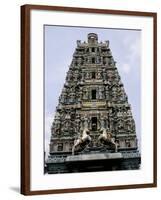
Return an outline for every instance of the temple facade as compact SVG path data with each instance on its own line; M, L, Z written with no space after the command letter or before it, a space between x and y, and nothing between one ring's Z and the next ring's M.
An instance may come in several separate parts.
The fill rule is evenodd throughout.
M141 157L138 148L138 143L136 133L135 122L132 113L131 106L128 101L128 97L125 91L124 87L117 69L116 64L109 46L109 41L101 42L98 41L98 35L94 33L89 33L87 37L87 42L82 42L77 39L77 44L66 78L59 100L51 128L51 134L49 155L46 164L48 173L61 173L80 172L101 171L116 170L139 169L141 161Z

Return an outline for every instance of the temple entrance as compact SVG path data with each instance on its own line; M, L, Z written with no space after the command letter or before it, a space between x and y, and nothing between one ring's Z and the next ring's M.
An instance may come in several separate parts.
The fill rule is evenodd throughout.
M92 117L91 122L92 122L91 127L92 127L92 131L97 131L97 117Z

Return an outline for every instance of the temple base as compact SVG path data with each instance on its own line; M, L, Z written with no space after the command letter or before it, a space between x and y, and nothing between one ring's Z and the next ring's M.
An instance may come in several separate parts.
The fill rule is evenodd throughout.
M59 173L63 173L84 172L91 172L104 171L125 170L135 170L140 168L141 158L139 153L137 152L124 152L120 153L100 153L90 154L74 155L72 156L70 155L65 158L61 158L58 162L58 160L53 160L53 162L51 157L51 159L47 161L47 172L48 174Z

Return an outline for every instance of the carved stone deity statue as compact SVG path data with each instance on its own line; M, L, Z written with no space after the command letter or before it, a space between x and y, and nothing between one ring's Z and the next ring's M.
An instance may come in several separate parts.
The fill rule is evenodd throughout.
M104 88L101 86L100 85L98 93L99 99L104 99Z
M107 126L105 122L105 119L103 115L101 115L100 118L100 124L101 128L105 128Z
M90 79L90 73L88 72L86 72L86 79Z
M83 93L83 99L86 99L86 101L89 97L89 93L88 88L84 88Z
M89 120L86 114L83 119L83 125L84 129L87 128L88 129L89 124Z
M118 119L117 124L116 130L119 131L119 132L124 130L124 121L122 119Z
M98 71L97 74L97 79L101 79L102 77L101 72Z
M76 120L76 129L79 133L80 129L80 121L81 123L80 117L81 116L77 115Z

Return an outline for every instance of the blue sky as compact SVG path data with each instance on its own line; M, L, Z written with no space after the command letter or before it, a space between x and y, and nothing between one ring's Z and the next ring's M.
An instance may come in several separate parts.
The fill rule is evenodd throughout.
M87 41L87 33L93 32L98 34L98 40L103 42L109 39L110 43L110 48L115 61L117 62L116 66L118 70L126 92L128 96L128 100L131 105L132 109L133 116L135 120L136 126L136 132L138 136L139 141L141 140L141 136L140 129L141 131L140 105L141 101L140 97L141 87L141 31L137 30L113 29L94 28L76 27L72 27L52 26L44 25L45 38L44 42L45 48L45 111L45 148L48 153L48 144L49 146L51 131L50 133L51 124L54 118L55 110L58 103L58 99L64 84L67 71L72 60L72 56L76 47L76 41L79 40L83 41Z

